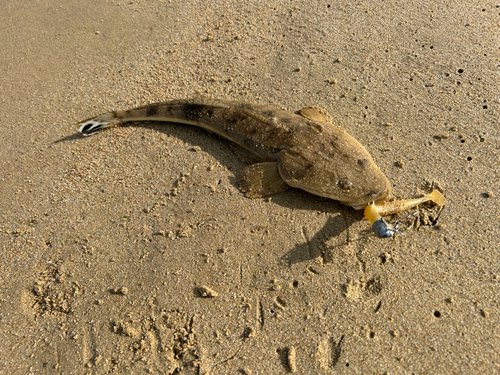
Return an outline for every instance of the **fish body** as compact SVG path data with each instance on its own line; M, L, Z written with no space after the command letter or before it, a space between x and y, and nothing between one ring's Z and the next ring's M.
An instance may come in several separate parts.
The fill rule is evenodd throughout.
M251 155L252 164L244 169L239 180L241 190L249 197L257 197L275 194L291 186L324 197L333 199L357 209L365 208L368 203L386 200L390 193L390 183L364 147L348 133L329 122L325 112L315 107L304 108L297 114L266 106L222 100L201 99L174 100L142 106L134 109L112 112L85 120L78 124L80 133L87 135L105 128L122 125L127 122L148 121L160 121L186 124L201 127L233 142L244 151L240 154Z

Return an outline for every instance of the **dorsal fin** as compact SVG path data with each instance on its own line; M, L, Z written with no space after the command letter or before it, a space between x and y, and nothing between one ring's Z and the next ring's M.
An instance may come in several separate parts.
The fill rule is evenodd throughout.
M299 114L308 119L312 121L325 122L331 122L331 117L325 109L319 107L313 106L308 106L310 107L306 107L299 110Z

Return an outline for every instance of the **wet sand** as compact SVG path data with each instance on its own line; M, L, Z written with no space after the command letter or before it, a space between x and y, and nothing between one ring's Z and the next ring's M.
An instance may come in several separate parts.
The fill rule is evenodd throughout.
M8 0L0 13L2 77L0 131L0 242L3 260L0 265L0 374L69 374L146 373L171 374L492 373L499 371L500 325L499 192L499 5L492 2L416 2L403 5L380 1L344 2L203 2L89 1L19 2ZM150 123L118 128L89 137L77 135L74 123L97 114L175 98L199 95L263 104L293 111L313 104L327 109L335 123L363 143L392 183L395 198L413 198L438 188L449 202L440 213L430 205L388 219L399 220L403 234L390 239L375 238L361 212L293 188L265 199L247 199L238 189L237 178L245 166L223 139L192 127Z

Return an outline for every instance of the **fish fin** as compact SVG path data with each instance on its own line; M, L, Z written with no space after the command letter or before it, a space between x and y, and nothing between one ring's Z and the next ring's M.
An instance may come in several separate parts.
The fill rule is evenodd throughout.
M254 198L276 194L284 190L289 186L281 177L278 170L278 162L262 162L250 165L244 169L239 179L240 189L244 192L247 197Z
M191 104L208 105L212 105L216 106L229 108L228 104L226 103L222 100L208 96L198 92L196 92L191 98L186 100L187 103Z
M325 109L319 107L313 106L308 106L310 107L306 107L299 110L299 114L308 119L312 121L325 122L331 122L331 117Z

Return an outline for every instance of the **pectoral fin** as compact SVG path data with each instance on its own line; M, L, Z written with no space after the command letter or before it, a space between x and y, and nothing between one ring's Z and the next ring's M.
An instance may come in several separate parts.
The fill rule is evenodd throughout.
M280 176L278 169L278 162L262 162L250 165L244 169L239 180L240 189L245 193L247 197L254 198L275 194L284 190L289 186Z

